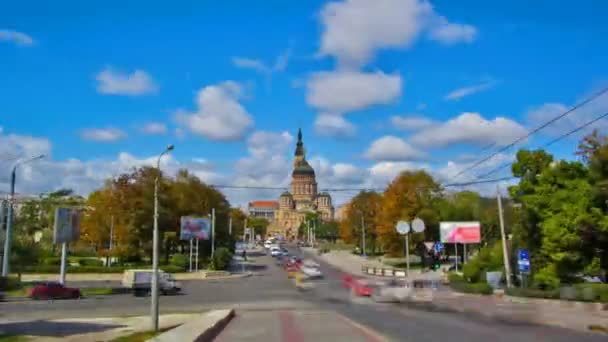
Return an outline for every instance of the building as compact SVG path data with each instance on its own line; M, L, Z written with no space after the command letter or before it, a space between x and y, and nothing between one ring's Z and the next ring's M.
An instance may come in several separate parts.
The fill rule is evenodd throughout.
M307 213L318 212L321 218L326 221L333 220L334 212L331 196L327 192L319 193L314 169L310 166L305 157L305 151L302 139L302 133L299 129L297 142L294 156L293 169L291 177L290 190L283 193L279 199L279 207L275 214L275 221L269 227L269 234L279 234L290 240L297 237L299 227L305 220Z
M275 213L279 207L279 202L275 201L258 200L258 201L249 202L247 212L250 217L257 217L264 218L270 222L273 222L275 218Z

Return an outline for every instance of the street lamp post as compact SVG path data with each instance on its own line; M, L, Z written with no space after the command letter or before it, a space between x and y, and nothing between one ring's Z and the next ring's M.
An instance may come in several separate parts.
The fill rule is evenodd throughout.
M157 332L159 327L158 325L159 321L158 288L158 242L159 238L158 223L158 189L160 174L160 161L163 156L174 149L174 145L170 145L158 156L156 167L158 172L155 179L154 188L154 213L153 236L153 256L151 294L151 311L152 327L153 331Z
M12 170L11 176L10 199L9 198L8 208L6 228L6 232L4 244L4 251L2 273L2 277L7 277L10 272L10 263L12 231L13 211L14 199L15 192L16 170L19 165L34 161L39 159L44 158L45 154L42 154L25 160L19 161L15 164Z

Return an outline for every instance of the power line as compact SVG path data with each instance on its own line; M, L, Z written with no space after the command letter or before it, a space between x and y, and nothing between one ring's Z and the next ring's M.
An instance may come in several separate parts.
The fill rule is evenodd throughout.
M581 125L566 133L561 135L539 147L544 148L548 147L557 142L575 133L580 131L585 128L604 118L608 117L608 112L607 112ZM477 177L476 179L482 179L487 177L513 164L513 162L508 162L487 172L482 175Z
M457 173L454 178L456 178L485 162L502 152L514 146L518 143L526 139L553 123L559 120L568 115L579 108L585 105L599 97L608 92L608 86L585 100L580 102L563 113L546 122L538 127L530 131L525 135L520 137L514 141L507 145L501 148L490 155L478 161Z

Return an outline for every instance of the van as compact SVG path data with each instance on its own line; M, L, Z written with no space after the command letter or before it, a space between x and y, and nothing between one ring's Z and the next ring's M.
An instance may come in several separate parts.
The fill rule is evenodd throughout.
M138 270L124 270L122 281L122 286L132 290L135 295L140 295L149 294L151 291L151 287L153 271L150 269L142 269ZM174 279L172 275L159 269L158 274L158 285L160 294L164 295L171 294L178 294L181 290L181 284Z

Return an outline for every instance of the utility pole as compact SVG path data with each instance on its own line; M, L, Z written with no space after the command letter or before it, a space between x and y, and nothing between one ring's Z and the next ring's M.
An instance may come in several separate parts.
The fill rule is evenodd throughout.
M4 254L2 268L2 276L7 277L10 272L10 261L11 249L12 237L13 209L14 204L15 200L15 190L16 174L16 170L19 165L39 159L44 158L44 153L35 157L25 160L17 162L13 167L11 175L10 196L9 200L8 207L5 238L4 245Z
M363 213L361 213L361 218L362 236L362 245L363 245L362 249L362 253L363 257L366 257L366 253L365 246L366 248L365 233L365 225Z
M212 208L211 218L212 220L212 227L211 246L211 257L215 256L214 255L215 245L215 208Z
M174 147L173 145L169 145L159 156L157 160L157 173L154 184L154 208L153 241L152 279L151 284L151 312L152 330L157 332L159 328L159 314L158 291L159 293L158 284L159 281L158 276L159 272L158 261L159 257L158 244L159 239L158 218L159 215L158 210L158 192L160 173L160 161L162 156L170 152Z
M232 218L230 215L229 220L229 235L232 235Z
M112 258L113 240L113 236L114 220L114 216L112 213L111 218L110 230L109 247L109 257L107 265L107 267L110 267L112 262Z
M499 219L501 234L503 253L503 258L506 276L507 287L510 288L512 287L511 280L511 275L508 250L506 238L504 224L501 195L499 186L497 184L497 198L499 214Z

